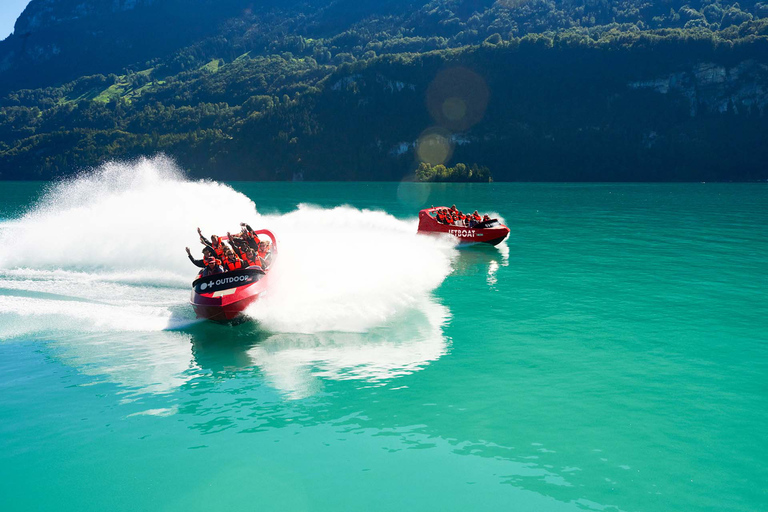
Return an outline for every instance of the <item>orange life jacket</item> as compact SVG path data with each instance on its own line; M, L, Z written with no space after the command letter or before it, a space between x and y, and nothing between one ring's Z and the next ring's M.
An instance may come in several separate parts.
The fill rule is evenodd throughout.
M475 221L480 222L481 220L481 218L479 214L474 214L473 217Z
M258 251L257 254L260 258L265 259L266 259L267 255L267 251L266 250L264 251Z
M242 268L242 265L239 259L237 259L233 260L235 261L228 259L224 261L224 265L228 271L231 271L236 270Z
M248 266L256 266L260 267L262 266L260 261L258 258L258 256L253 260L250 259L247 253L245 253L241 256L243 256L243 260L245 260L248 264Z
M223 245L220 238L217 238L218 242L214 244L213 240L211 245L215 253L219 258L223 258L224 254L224 250Z

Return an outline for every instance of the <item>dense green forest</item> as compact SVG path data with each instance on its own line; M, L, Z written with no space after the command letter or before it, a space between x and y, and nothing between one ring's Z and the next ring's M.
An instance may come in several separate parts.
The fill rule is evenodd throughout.
M419 170L458 168L457 162L474 162L493 169L493 179L539 181L768 180L768 3L703 1L485 0L286 2L135 0L129 7L107 9L97 0L32 0L11 37L0 43L0 179L46 179L66 175L109 159L126 159L163 152L197 176L238 179L398 180Z
M471 182L488 183L493 181L491 171L486 167L482 167L475 164L469 166L463 163L459 163L452 167L447 167L442 164L432 165L426 162L421 162L416 170L414 174L415 181L422 182Z

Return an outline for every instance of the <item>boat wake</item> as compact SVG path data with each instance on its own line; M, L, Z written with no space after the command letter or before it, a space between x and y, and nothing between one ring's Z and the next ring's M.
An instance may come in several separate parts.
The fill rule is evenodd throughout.
M158 157L129 163L110 163L76 178L51 185L21 216L0 222L0 340L13 338L84 339L109 331L111 339L145 339L140 333L184 330L197 322L189 304L190 284L196 270L186 258L185 245L198 252L196 228L201 227L205 235L236 229L240 221L273 230L280 242L280 258L267 296L250 307L245 313L257 322L259 331L275 336L269 347L289 347L292 354L301 345L304 361L336 352L332 359L346 360L336 349L354 344L349 337L338 343L340 333L369 333L387 328L416 311L430 310L437 306L430 294L451 271L455 250L448 241L415 235L415 219L405 222L385 213L342 206L330 210L302 204L287 214L261 215L252 199L219 182L188 180L169 158ZM442 338L441 327L448 313L419 316L431 338ZM253 359L269 368L275 357L272 349L265 349ZM439 357L442 347L428 350ZM321 339L310 336L330 332ZM325 348L314 350L314 342ZM362 372L361 378L375 374Z
M274 284L267 297L249 309L247 314L258 321L264 329L275 332L366 331L424 299L450 273L453 250L447 242L414 236L413 223L399 220L385 213L344 207L325 209L304 205L285 215L260 215L251 199L225 185L208 181L189 181L170 159L159 157L130 163L110 163L78 178L53 185L23 216L0 225L0 315L74 318L77 329L152 330L174 328L189 319L179 309L187 304L190 282L195 272L182 248L196 244L195 230L199 225L206 234L236 229L239 220L270 228L280 237L281 260L274 273ZM37 326L70 328L72 322L51 321Z

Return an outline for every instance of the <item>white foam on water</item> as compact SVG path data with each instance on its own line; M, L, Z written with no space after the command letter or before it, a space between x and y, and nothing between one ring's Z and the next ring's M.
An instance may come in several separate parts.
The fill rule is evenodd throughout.
M142 416L150 416L165 417L172 416L178 413L178 405L170 408L164 408L150 409L138 412L132 413L127 415L127 417Z
M301 204L296 211L280 216L266 216L261 220L279 234L279 257L272 272L273 285L267 296L248 310L248 314L272 331L307 333L330 331L363 332L384 322L389 318L426 300L429 293L440 284L451 269L451 260L454 255L453 244L436 238L416 235L416 222L399 220L383 212L342 207L323 209Z
M0 295L0 316L3 320L0 324L0 339L14 337L44 331L68 331L91 332L115 330L120 331L158 331L174 327L170 309L137 304L126 306L117 306L76 301L25 297L21 299L15 296Z
M285 215L260 216L253 201L225 184L208 181L189 181L172 161L162 156L128 163L111 162L71 180L54 184L22 217L0 224L0 325L0 337L38 330L85 330L150 331L176 328L192 320L178 310L193 314L188 304L189 285L198 270L189 263L183 248L188 245L199 256L196 228L201 227L205 235L237 230L242 220L257 228L270 228L278 237L279 257L271 275L272 283L266 297L248 309L248 314L272 332L314 333L328 331L366 331L423 302L450 272L455 251L449 241L415 235L416 221L403 221L385 213L345 207L323 209L303 204Z

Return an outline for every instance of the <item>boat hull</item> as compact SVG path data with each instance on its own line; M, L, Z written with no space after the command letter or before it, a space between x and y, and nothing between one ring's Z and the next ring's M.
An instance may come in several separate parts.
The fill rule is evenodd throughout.
M202 318L219 322L227 322L238 318L246 308L258 300L261 292L257 292L250 294L244 291L238 294L241 298L227 302L215 297L208 297L204 295L199 295L194 292L190 301L197 318Z
M219 322L228 322L238 319L249 306L265 295L270 283L270 275L274 264L266 271L256 267L251 267L197 278L192 284L190 302L197 317ZM273 263L277 255L277 244L274 236L269 230L259 230L254 233L270 236L273 244Z
M446 234L451 235L458 239L458 243L463 245L474 244L482 244L497 245L503 241L508 235L510 231L508 227L498 222L493 223L492 227L488 227L474 228L443 224L439 223L434 216L435 212L440 209L444 209L444 207L440 207L421 210L419 214L419 220L418 233L427 234Z

